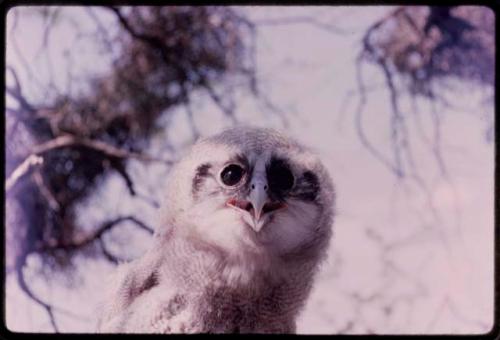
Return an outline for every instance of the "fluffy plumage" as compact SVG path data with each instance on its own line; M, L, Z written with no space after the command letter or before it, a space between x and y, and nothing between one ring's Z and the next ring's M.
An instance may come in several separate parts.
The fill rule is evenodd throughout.
M309 293L319 264L325 255L332 231L334 196L332 182L324 167L315 155L294 141L272 130L238 127L197 142L186 156L174 167L169 175L161 219L151 248L141 258L119 267L110 284L107 299L102 306L98 326L98 332L149 333L223 333L230 332L253 333L295 333L295 320Z

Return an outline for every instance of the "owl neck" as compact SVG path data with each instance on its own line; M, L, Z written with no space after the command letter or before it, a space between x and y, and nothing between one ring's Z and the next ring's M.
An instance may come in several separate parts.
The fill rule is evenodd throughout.
M244 253L239 256L229 255L221 249L205 243L172 235L169 239L164 241L163 249L167 249L166 260L175 265L171 266L173 271L172 275L184 286L196 291L203 291L207 286L208 281L213 290L219 287L245 292L249 295L259 295L264 291L285 285L294 287L299 290L306 292L312 281L316 265L315 261L301 260L285 261L280 258L276 258L268 254Z

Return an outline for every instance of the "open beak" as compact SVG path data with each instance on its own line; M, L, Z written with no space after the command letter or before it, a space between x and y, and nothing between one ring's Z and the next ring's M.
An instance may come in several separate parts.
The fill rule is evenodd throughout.
M248 213L243 214L243 218L252 228L255 232L259 232L262 228L264 224L268 221L269 213L284 207L286 206L280 202L271 202L268 196L267 191L268 187L266 181L255 181L251 183L251 190L246 200L240 200L232 199L227 202L228 205L238 208L238 209L246 211Z
M248 201L252 204L253 208L253 216L256 221L260 220L263 214L263 208L266 203L268 203L267 185L257 185L256 186L254 182L252 185L252 189L248 197Z

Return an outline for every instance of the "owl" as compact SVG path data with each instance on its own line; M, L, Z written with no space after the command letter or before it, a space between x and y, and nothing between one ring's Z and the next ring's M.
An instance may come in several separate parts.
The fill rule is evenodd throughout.
M310 293L315 275L325 255L331 238L334 209L334 189L329 174L316 155L295 141L273 130L249 127L236 127L195 143L185 157L174 166L166 179L166 193L151 247L142 257L118 267L108 287L109 291L100 309L97 331L104 333L295 333L296 319Z

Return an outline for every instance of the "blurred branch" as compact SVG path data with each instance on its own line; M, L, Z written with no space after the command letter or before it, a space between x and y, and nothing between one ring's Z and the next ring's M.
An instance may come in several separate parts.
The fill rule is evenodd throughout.
M5 183L5 189L8 193L12 187L18 182L20 178L27 174L29 170L30 170L34 167L39 166L43 163L43 158L35 154L32 154L25 159L8 177Z
M49 48L51 32L52 29L58 14L59 9L53 9L55 10L49 12L44 18L45 22L45 26L44 28L42 41L37 53L36 52L36 56L38 56L43 52L41 51L46 50Z
M226 116L230 118L233 124L237 122L234 111L234 105L226 105L223 101L222 99L216 92L203 75L200 74L200 82L201 84L205 89L208 93L210 97L213 101L221 110Z
M369 152L392 172L398 174L399 172L395 165L375 148L375 146L368 139L362 124L362 120L363 114L367 99L366 100L367 93L366 86L363 79L362 74L361 68L362 66L360 57L358 57L356 67L357 80L358 84L359 98L358 105L355 112L355 122L356 130L362 144L366 147Z
M35 112L36 111L31 104L27 101L23 95L21 85L17 73L13 67L7 64L6 68L11 74L13 78L14 82L14 87L12 87L6 86L6 90L7 94L11 95L15 100L17 100L21 108L31 113Z
M456 305L450 297L451 296L446 295L441 301L437 308L435 313L431 321L427 326L427 332L431 332L436 324L440 319L442 315L447 310L458 320L462 323L467 323L475 326L482 330L486 330L491 329L491 325L481 320L476 319L464 316L462 311L459 310Z
M60 206L56 199L53 195L50 190L45 183L41 174L40 171L35 171L33 174L34 180L38 187L40 192L44 198L45 198L48 203L50 208L55 211L59 210Z
M16 184L18 180L26 174L33 166L37 166L43 163L43 159L39 155L55 149L71 146L81 146L101 152L110 157L122 159L136 159L148 162L158 162L170 165L174 162L170 160L161 159L138 153L132 152L118 148L100 141L93 140L85 138L81 138L71 135L64 135L34 147L33 153L26 158L9 176L6 181L6 190L7 192ZM132 181L123 167L114 162L113 166L125 180L132 195L135 195Z
M49 317L50 322L55 332L59 332L59 330L55 318L53 310L53 306L43 301L38 297L34 294L30 287L26 283L23 271L24 261L22 265L18 265L16 269L17 277L17 281L22 291L32 300L45 309Z
M340 34L344 35L352 33L352 31L348 31L331 24L322 22L313 17L307 16L298 16L294 17L286 17L261 19L253 21L254 25L261 26L275 26L279 25L300 24L308 24L331 33Z
M127 19L124 17L119 9L113 6L107 6L104 8L106 8L112 11L117 17L120 23L124 29L130 33L131 36L135 38L149 43L161 49L163 46L162 42L159 39L152 36L147 35L136 32L134 28L129 24Z
M181 83L180 86L184 103L185 108L187 113L192 135L193 135L193 140L196 140L199 136L200 135L195 122L194 117L194 113L191 106L191 101L188 92L184 83Z
M119 162L114 159L110 159L111 163L111 165L118 173L124 180L129 191L130 195L135 196L136 194L135 187L134 189L134 184L130 176L126 170L125 165L123 162Z
M154 230L143 222L133 216L124 216L102 223L101 226L88 235L82 236L78 238L80 239L72 240L67 242L61 241L50 244L45 244L40 246L38 250L41 251L53 250L57 249L72 250L79 249L89 245L89 244L100 239L102 235L109 231L117 225L123 222L128 221L133 223L140 228L152 234Z
M58 333L59 329L55 316L54 312L58 312L79 320L85 319L89 320L85 316L77 314L63 308L57 307L45 302L36 295L26 281L23 269L26 264L27 253L24 253L18 260L16 264L15 269L13 268L10 270L15 270L17 282L20 288L26 296L44 309L48 315L50 323L55 332Z
M19 78L16 71L15 70L12 66L8 65L7 64L6 68L9 72L10 71L13 77L14 83L14 89L10 89L11 92L14 93L15 96L22 96L22 93Z
M19 46L17 42L15 31L17 29L18 19L18 15L17 11L12 11L13 24L9 33L9 37L13 48L16 55L21 64L24 68L30 80L35 83L41 88L47 87L36 77L31 68L30 63L26 59Z
M111 40L109 36L108 32L104 27L101 21L95 13L92 7L87 7L86 10L89 15L95 23L97 27L97 29L109 53L113 52L112 51Z
M63 135L36 146L33 149L33 154L41 154L56 149L71 146L81 146L101 152L108 156L123 159L130 158L148 162L158 162L170 165L174 162L170 160L161 159L139 153L129 151L115 147L104 142L76 136L72 135Z
M399 177L403 175L399 158L398 145L395 145L396 159L396 164L394 164L388 159L380 153L368 139L362 126L362 116L366 103L366 87L362 75L362 63L364 58L367 53L374 55L376 63L384 69L384 73L386 80L386 84L389 88L393 115L392 116L392 125L397 124L399 116L399 111L397 103L397 97L390 73L381 56L378 56L374 48L370 42L370 37L373 31L377 29L384 23L387 18L400 12L403 9L401 8L391 12L388 16L377 21L368 28L362 40L363 48L356 59L356 73L358 86L359 96L358 106L356 110L355 120L358 135L362 143L372 155ZM393 129L392 139L397 142L397 130Z
M124 17L119 9L115 7L111 6L106 6L106 8L112 11L117 17L122 27L134 38L142 41L147 43L151 46L159 50L164 60L168 64L171 59L170 56L169 51L166 45L157 37L151 35L143 34L138 32L129 24L128 20Z
M101 250L106 259L116 265L120 263L120 261L115 255L111 254L107 248L103 239L99 237L98 241L101 248Z

